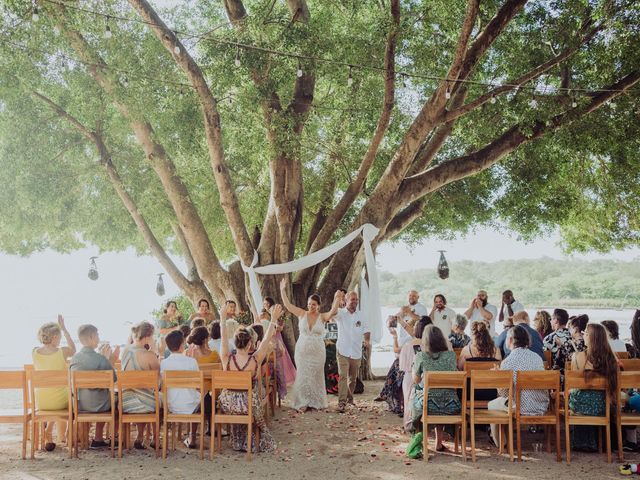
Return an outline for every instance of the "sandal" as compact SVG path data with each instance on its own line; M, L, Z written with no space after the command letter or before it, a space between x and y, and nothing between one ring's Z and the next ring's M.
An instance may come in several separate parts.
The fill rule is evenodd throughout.
M54 450L56 446L56 444L52 442L46 442L44 447L47 452L50 452Z
M146 449L146 447L143 442L142 440L135 440L134 443L134 448L138 450L142 450Z

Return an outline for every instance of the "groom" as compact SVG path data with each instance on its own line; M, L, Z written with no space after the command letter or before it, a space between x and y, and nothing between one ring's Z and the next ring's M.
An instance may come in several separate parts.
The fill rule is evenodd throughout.
M334 318L338 326L337 353L337 358L339 374L338 391L339 402L338 411L343 414L347 403L354 405L353 395L362 355L362 348L363 344L368 348L370 340L370 327L361 310L357 310L358 302L358 294L352 291L345 296L346 308L339 309L337 314Z

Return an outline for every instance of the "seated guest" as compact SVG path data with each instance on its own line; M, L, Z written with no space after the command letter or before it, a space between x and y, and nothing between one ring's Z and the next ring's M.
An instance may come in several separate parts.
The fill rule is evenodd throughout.
M512 320L514 326L518 325L522 327L527 331L531 338L528 349L539 355L544 362L543 342L538 333L538 332L529 325L529 314L523 310L515 313ZM500 347L504 359L509 355L510 350L506 341L507 333L503 332L499 337L498 344ZM504 342L503 339L503 334L504 336Z
M583 372L586 380L598 376L604 377L607 382L607 394L614 402L617 394L618 365L617 360L610 346L607 331L602 325L590 323L587 327L584 334L584 339L587 351L575 353L572 360L572 370ZM600 416L605 414L605 395L602 391L573 389L570 393L569 400L569 407L574 414L581 415L587 415ZM593 452L597 451L598 445L597 427L587 426L574 426L571 437L572 447L577 450Z
M515 406L515 389L518 371L540 371L545 369L542 357L537 353L530 350L532 336L523 324L517 324L508 330L507 339L507 350L511 353L501 362L500 370L513 370L513 381L514 385L513 400ZM547 390L522 390L520 409L522 415L542 415L548 410L549 402L549 396ZM499 390L497 398L489 402L488 409L493 410L507 411L508 390ZM490 436L494 445L498 445L497 425L491 424L490 429ZM519 311L514 316L521 314L526 315L526 311ZM536 332L535 336L540 340Z
M461 350L458 362L458 368L464 371L464 366L467 361L494 361L502 359L500 351L495 345L486 323L482 321L478 321L471 324L471 342Z
M626 345L627 350L630 358L640 358L640 310L636 310L634 314L630 328L631 338L632 342Z
M220 357L216 351L210 350L208 345L209 333L205 326L201 326L192 330L187 342L191 347L187 353L188 356L196 359L198 364L215 363L220 363Z
M400 350L399 363L399 369L403 374L402 389L404 408L404 412L403 419L405 431L409 432L413 430L413 400L415 396L414 389L413 367L416 354L421 351L421 346L424 329L432 323L428 316L424 316L414 325L413 339L402 346Z
M551 334L553 330L551 326L551 316L546 310L537 311L533 321L533 327L538 333L543 340L547 335Z
M185 322L183 316L179 312L175 301L172 300L167 302L167 303L162 316L158 319L157 323L157 327L161 335L165 335L178 327Z
M160 365L157 355L149 349L155 344L153 340L154 332L154 326L147 322L142 322L132 327L132 344L126 347L122 355L121 363L123 371L159 371ZM154 392L149 389L127 389L122 393L123 409L124 413L154 413L156 408ZM137 435L133 445L135 449L145 449L144 440L145 423L138 423L137 428ZM152 440L152 449L154 444Z
M258 395L258 389L254 388L252 399L247 398L247 392L224 389L220 393L218 401L222 412L228 415L237 414L246 415L248 402L251 402L255 425L251 438L248 438L247 425L230 425L229 440L232 448L237 451L270 452L276 449L277 445L268 428L264 418L260 399ZM257 373L266 354L268 345L275 331L276 321L271 323L265 334L263 345L252 354L248 353L251 347L251 335L244 326L239 327L235 334L235 343L236 349L232 354L228 348L227 329L221 329L221 356L223 368L230 371L248 371L252 373L254 387L257 381ZM279 318L283 311L280 305L273 306L272 314L274 318ZM225 314L229 313L229 306L226 304L222 318L226 318Z
M552 352L552 361L553 369L561 370L561 375L563 375L566 361L570 359L570 355L573 350L571 343L571 334L567 328L569 317L567 310L557 308L553 311L552 322L552 326L553 332L545 337L543 341L543 347L545 351L548 350Z
M205 318L197 317L193 319L192 319L190 323L190 327L192 331L196 328L200 327L204 327L206 324Z
M71 371L92 371L103 370L112 371L116 381L116 374L113 365L119 358L119 346L112 351L106 343L97 354L96 350L100 342L98 331L95 326L87 324L78 327L78 338L83 348L72 357L69 367ZM90 388L92 389L79 389L78 394L78 407L80 412L87 413L94 413L109 412L111 408L110 393L108 389ZM91 441L90 448L95 449L110 446L103 438L104 422L96 422L94 439Z
M495 323L497 319L497 307L488 303L488 296L486 290L479 290L476 296L472 300L469 308L465 311L464 315L468 318L470 322L481 321L486 322L492 336L495 336Z
M209 334L210 338L208 344L210 350L215 351L219 354L220 352L221 335L220 326L220 321L215 321L210 324L208 328L209 328Z
M577 352L585 351L586 347L584 342L583 333L586 327L589 318L585 315L576 316L570 317L567 327L571 335L571 340L560 345L560 348L565 349L563 355L567 361L571 361L573 356Z
M198 301L198 306L197 311L191 314L189 318L189 322L196 318L201 318L205 320L207 324L215 320L215 316L210 310L210 306L209 301L203 298Z
M606 320L601 322L602 326L607 330L608 335L609 343L614 353L619 352L625 352L627 351L625 343L619 338L619 327L616 321L610 320Z
M38 338L42 345L33 349L32 354L33 366L35 370L66 370L66 359L76 353L76 347L66 328L62 315L58 315L57 323L53 322L47 323L41 326L38 331ZM35 402L37 410L62 410L68 408L68 392L66 388L44 388L35 390ZM45 433L45 451L53 451L56 445L53 441L53 429L55 422L47 422ZM65 441L67 427L66 422L58 422L58 438ZM59 348L62 334L68 346Z
M506 346L506 341L508 332L513 326L513 317L509 317L503 321L503 330L499 336L495 338L495 342L497 347L500 351L503 359L505 358L508 353L504 350L508 348Z
M447 307L447 301L445 296L441 294L437 294L434 298L431 312L429 315L433 324L439 328L447 338L450 334L453 327L453 322L456 317L456 313L451 308Z
M469 336L465 334L465 330L468 323L468 320L466 316L459 314L457 314L454 319L453 324L453 329L451 333L448 338L452 348L462 348L466 346L471 340Z
M416 354L413 371L416 392L413 406L414 418L414 426L421 425L424 396L424 375L430 372L445 371L457 371L456 364L456 356L454 352L449 350L445 336L439 328L434 325L429 325L424 329L422 341L421 351ZM427 412L431 415L452 415L460 413L461 405L455 389L430 389L427 401ZM447 449L442 444L444 437L444 430L442 425L435 425L436 451L443 451ZM428 436L428 431L423 433Z
M194 358L188 357L184 354L184 335L178 330L169 333L166 337L166 344L168 349L171 353L168 358L161 361L160 366L160 370L161 374L167 371L199 371L198 363ZM200 404L201 394L197 389L181 388L171 388L164 393L167 397L170 413L188 415L200 412ZM198 423L192 423L191 428L190 439L185 439L184 443L189 448L196 448L196 439ZM212 403L205 400L205 408Z

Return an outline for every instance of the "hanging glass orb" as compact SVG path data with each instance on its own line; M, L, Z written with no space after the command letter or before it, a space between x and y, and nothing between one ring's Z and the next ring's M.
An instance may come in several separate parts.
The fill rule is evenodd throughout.
M160 296L164 296L165 294L165 289L163 280L162 276L164 275L161 273L159 274L158 275L158 279L156 287L156 293Z
M439 278L444 280L448 278L449 276L449 267L446 259L444 255L445 250L439 250L440 254L440 257L437 270Z
M95 260L95 259L99 257L90 257L90 264L88 274L89 279L93 280L94 281L98 279L99 278L99 274L97 268L97 266Z

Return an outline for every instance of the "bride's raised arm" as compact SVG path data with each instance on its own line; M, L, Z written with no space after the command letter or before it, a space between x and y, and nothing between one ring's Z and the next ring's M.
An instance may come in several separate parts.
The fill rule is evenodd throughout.
M337 290L334 295L334 297L331 310L327 312L322 313L320 317L322 321L326 323L330 321L336 314L342 300L342 292L339 290Z
M283 278L280 283L280 287L281 295L283 302L285 308L291 313L298 317L302 317L306 314L306 310L305 310L294 305L290 302L286 294L286 290L287 282L285 278Z

